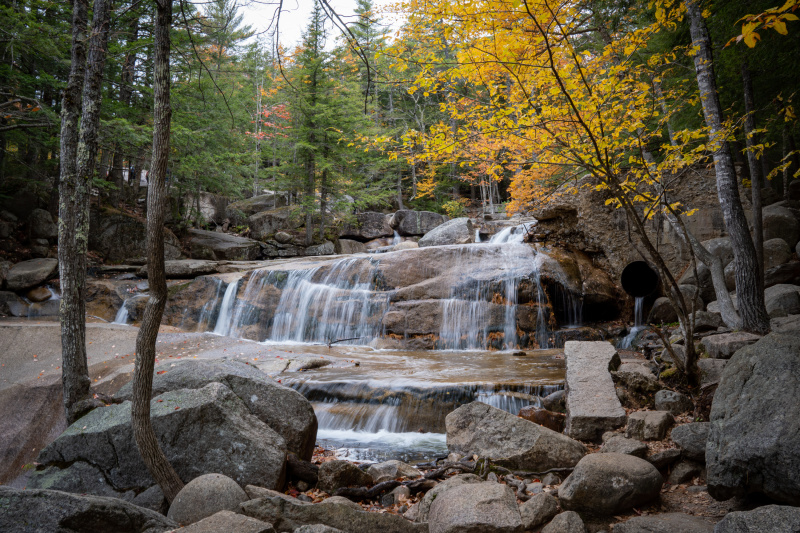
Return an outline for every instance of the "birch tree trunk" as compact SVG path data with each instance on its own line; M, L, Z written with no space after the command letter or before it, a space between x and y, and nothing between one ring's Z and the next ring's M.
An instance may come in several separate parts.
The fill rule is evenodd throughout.
M702 15L698 0L686 0L692 40L697 52L694 58L697 78L705 121L710 131L710 144L714 149L713 155L720 206L734 252L736 286L742 329L762 335L770 330L770 324L764 301L763 283L760 282L758 260L739 195L733 160L722 124L722 113L716 86L710 37Z
M78 132L81 108L81 99L86 57L86 52L88 0L73 0L71 64L67 87L63 93L61 117L60 154L58 251L60 284L62 293L60 304L60 322L62 349L62 381L63 399L68 423L74 422L73 407L79 402L89 398L90 382L86 357L85 336L85 304L84 300L85 268L85 254L81 253L78 238L79 210L89 197L86 185L77 180L77 160Z
M137 447L148 470L170 503L183 487L183 482L172 467L161 449L150 420L150 407L158 331L168 295L164 263L164 227L166 211L166 180L170 141L170 70L169 65L170 43L170 30L172 18L172 0L156 0L157 12L154 33L154 118L152 162L148 181L147 254L147 268L150 291L136 343L136 356L133 382L132 425Z

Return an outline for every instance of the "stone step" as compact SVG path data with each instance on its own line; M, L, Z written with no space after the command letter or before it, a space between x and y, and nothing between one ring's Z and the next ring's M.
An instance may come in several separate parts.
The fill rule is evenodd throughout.
M566 432L569 437L580 440L598 440L604 432L616 429L626 424L626 414L617 396L610 371L619 367L620 359L615 348L611 343L603 341L568 341L565 345L567 399L566 404L567 413Z

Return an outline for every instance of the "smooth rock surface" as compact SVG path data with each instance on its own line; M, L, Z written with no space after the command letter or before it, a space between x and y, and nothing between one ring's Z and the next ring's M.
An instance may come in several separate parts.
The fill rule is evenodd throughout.
M776 238L763 242L764 262L764 269L767 270L788 262L792 255L792 251L788 244L782 239Z
M480 402L473 402L458 408L446 416L447 444L449 451L465 455L471 453L476 453L483 457L491 457L493 462L514 469L537 471L574 466L586 453L586 448L580 443L570 438L501 410Z
M314 504L303 502L281 493L262 489L260 498L251 500L241 504L241 510L246 515L272 524L276 531L280 533L294 532L297 528L308 525L322 524L351 533L428 533L428 523L417 524L397 515L365 512L341 503L324 503Z
M557 515L546 527L542 529L542 533L585 533L586 529L584 524L579 514L573 511L567 511Z
M785 207L775 206L768 206L763 209L763 233L765 242L775 238L780 238L786 242L790 247L794 247L800 239L800 224L792 211Z
M778 284L766 289L764 294L765 300L765 305L768 313L771 318L777 318L800 313L800 286L785 284Z
M484 483L483 479L473 474L458 474L442 481L426 493L419 502L415 522L428 522L428 518L431 506L438 497L446 491L462 485Z
M352 224L348 224L343 227L340 233L340 237L347 239L354 239L362 242L381 237L391 237L393 234L393 228L388 224L391 217L378 212L363 212L355 215L356 221Z
M390 218L390 226L402 235L423 235L447 221L447 217L437 213L426 211L399 210Z
M686 483L699 476L702 474L702 464L694 461L686 460L682 460L673 466L667 478L667 482L672 485L676 485Z
M658 497L664 479L654 466L645 460L633 456L613 453L587 455L582 459L560 487L558 493L560 504L564 509L608 515L615 514L646 503Z
M626 437L642 440L661 440L665 438L668 430L674 424L674 419L671 413L667 411L640 411L629 414L625 432Z
M738 350L743 347L754 343L760 339L761 336L746 332L734 332L732 333L727 333L705 337L702 342L710 358L719 359L729 359Z
M474 230L471 220L466 217L449 220L428 232L419 240L418 244L420 247L433 246L465 244L473 242L474 238Z
M338 489L344 487L359 487L373 484L373 477L360 469L355 465L349 462L341 460L335 460L322 463L319 468L317 488L332 495Z
M276 533L271 524L249 517L231 511L223 510L188 526L180 529L180 533Z
M681 457L681 451L677 448L668 448L645 458L647 461L654 465L657 469L661 470L671 465Z
M85 496L57 491L28 489L24 491L0 485L0 531L11 533L96 533L103 531L118 533L161 533L175 528L177 524L152 510L141 508L120 499L95 496Z
M211 471L225 474L240 484L251 483L277 487L283 478L286 449L285 440L248 411L242 401L224 384L211 383L205 387L195 390L182 389L165 393L151 401L151 420L162 449L179 476L186 482ZM44 465L59 465L82 461L90 463L102 471L106 480L117 490L146 489L154 484L141 458L132 435L129 402L95 409L80 419L40 453L38 461Z
M616 394L614 383L609 370L619 365L619 358L615 348L608 342L592 342L568 341L565 345L567 399L566 404L567 413L566 434L573 438L583 440L595 440L605 432L626 425L626 414Z
M800 336L771 333L756 343L737 351L724 370L712 404L706 453L709 494L718 499L727 499L733 496L760 493L781 502L800 506L800 449L797 445L800 431Z
M243 362L224 359L214 360L186 360L157 366L153 382L153 396L179 389L199 389L213 382L222 383L231 389L242 401L249 411L285 439L288 450L293 452L302 459L310 461L315 444L318 423L311 404L299 392L280 384L258 369ZM119 399L128 400L132 399L132 384L128 383L114 396Z
M539 493L530 498L528 501L524 502L519 506L519 510L521 517L522 526L524 530L535 530L551 520L558 512L558 502L551 494Z
M224 475L211 473L200 476L192 480L181 489L170 506L167 517L181 525L193 524L220 511L238 511L241 503L248 500L247 494L235 481Z
M728 513L715 527L714 533L780 533L787 532L795 533L800 531L800 508L791 506L767 505L750 511L740 511Z
M697 422L681 425L672 429L671 438L681 450L684 456L690 459L704 462L706 455L706 444L710 428L709 422Z
M714 532L714 524L702 518L682 513L666 513L643 516L636 516L624 522L614 525L614 533L710 533Z
M452 488L439 495L432 503L429 514L429 533L457 533L464 532L487 533L510 533L522 530L521 517L514 492L509 486L493 482L485 482L474 484L466 484Z
M6 288L11 291L20 291L29 289L39 285L58 275L58 259L46 258L39 259L33 259L14 264L8 271L6 275Z
M421 472L412 466L397 460L391 460L385 462L374 464L369 467L366 472L371 476L374 483L378 483L402 477L413 479L423 476Z
M644 459L648 451L647 445L639 440L624 437L620 435L614 435L614 436L605 441L602 447L600 448L599 453L617 453L635 456Z
M261 256L261 247L257 241L247 238L229 234L195 229L188 229L190 237L189 244L193 257L200 259L243 261L256 260Z
M566 416L562 413L553 412L548 410L531 405L520 409L518 416L522 418L557 432L559 433L563 432L566 421Z
M726 359L712 359L707 358L703 359L699 359L697 363L701 376L701 388L711 384L718 383L721 377L723 371L728 362Z
M657 378L647 364L623 362L616 371L612 372L612 376L615 382L623 384L628 391L644 394L652 393L659 389L660 386Z

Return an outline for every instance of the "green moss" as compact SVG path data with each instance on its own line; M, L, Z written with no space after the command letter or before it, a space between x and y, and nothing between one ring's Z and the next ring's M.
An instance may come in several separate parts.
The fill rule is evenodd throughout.
M670 368L661 372L660 377L661 379L665 379L673 377L677 375L678 373L678 369L676 368Z
M168 298L172 298L179 292L191 285L194 282L190 281L189 282L173 285L168 288Z

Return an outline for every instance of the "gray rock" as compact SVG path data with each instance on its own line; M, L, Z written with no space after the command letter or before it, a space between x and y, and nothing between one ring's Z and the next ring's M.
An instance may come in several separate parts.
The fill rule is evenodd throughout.
M432 489L427 492L420 501L417 511L415 522L428 522L430 507L437 498L446 491L462 485L484 483L483 479L473 474L460 474L446 479L438 484Z
M6 210L0 210L0 219L9 223L13 223L16 224L19 220L17 216L10 212Z
M560 487L558 493L561 506L566 509L608 515L615 514L646 503L658 497L664 479L654 466L645 460L629 455L606 453L588 455L582 459Z
M363 253L367 250L363 243L354 240L344 239L338 239L335 243L335 253L340 254L350 254Z
M673 466L667 478L667 482L673 485L676 485L688 482L697 477L701 476L702 472L702 464L688 460L682 460Z
M667 411L638 411L629 415L625 433L627 438L634 438L642 440L661 440L665 438L668 430L674 424L674 419L671 413Z
M239 261L247 261L259 259L261 255L261 247L256 240L224 233L193 229L189 229L189 247L194 258L203 259Z
M614 346L607 342L591 342L567 341L565 345L567 401L566 399L567 418L566 433L573 438L583 440L595 440L605 432L626 425L626 414L617 397L613 381L609 370L619 367L619 357Z
M795 533L800 531L800 508L788 506L772 505L766 505L750 511L729 512L715 527L714 533L777 533L790 532Z
M390 251L399 251L419 248L419 244L416 242L410 240L408 241L403 241L397 244L392 246Z
M722 237L708 240L701 242L701 243L712 255L720 258L723 268L729 264L734 258L733 248L729 237Z
M428 524L416 524L396 515L364 512L342 503L325 503L313 504L304 502L275 491L261 490L261 497L242 503L240 509L246 515L272 524L278 533L292 532L301 526L320 524L339 529L351 533L428 533Z
M54 239L58 237L58 228L49 212L42 209L34 209L30 214L27 221L30 239Z
M760 493L778 501L800 506L800 449L797 445L797 437L800 433L800 389L795 381L800 373L800 336L777 333L771 333L756 343L737 351L725 369L715 394L710 417L710 429L706 450L708 491L715 499L727 499L733 496Z
M367 474L371 476L374 483L378 483L402 477L413 479L423 476L421 472L415 468L403 462L395 460L388 461L371 465L367 470Z
M67 532L72 533L96 533L101 530L118 533L161 533L174 528L178 525L166 517L148 509L138 507L128 502L115 498L72 494L59 491L29 489L24 491L0 485L0 531L11 533Z
M407 486L401 485L392 490L391 492L385 495L381 499L381 505L384 507L388 507L402 501L407 501L410 497L411 493L409 488Z
M697 422L681 425L676 427L672 430L671 437L673 441L682 451L683 455L687 458L698 461L705 462L706 456L706 444L708 437L710 426L709 422Z
M759 335L745 332L735 332L731 333L726 333L718 335L713 335L703 338L702 343L708 353L709 357L717 359L729 359L736 351L745 346L751 345L761 338Z
M719 382L723 371L729 360L721 359L706 359L699 359L697 363L701 376L701 388L711 384Z
M89 248L96 251L108 261L116 263L129 263L133 261L144 261L146 257L146 225L144 220L122 213L101 216L96 212L92 212L90 219ZM181 254L181 244L177 237L169 230L164 228L165 260L177 260Z
M276 533L271 524L227 510L222 510L189 526L179 529L180 533Z
M720 313L713 313L706 311L698 311L694 313L695 329L696 333L715 330L724 325Z
M308 246L305 250L304 254L307 256L311 256L332 255L335 253L335 248L334 244L330 241L324 241L326 242L316 245Z
M373 481L371 476L353 464L349 462L341 460L336 460L322 463L319 468L317 488L332 495L338 488L354 486L357 487L371 485Z
M790 247L794 247L800 239L800 224L792 211L785 207L773 206L769 206L763 209L763 233L765 242L775 238L780 238L786 242Z
M262 241L279 231L286 230L293 230L302 226L304 222L301 216L293 211L292 207L282 207L280 208L259 212L248 217L247 223L251 231L251 236L255 239Z
M460 244L465 244L473 242L474 238L474 231L472 223L469 218L464 217L450 220L440 225L428 232L420 239L418 243L420 247Z
M208 472L220 472L241 483L255 483L277 487L283 479L286 448L284 439L251 413L239 398L227 387L219 383L212 383L196 391L183 389L164 393L151 402L151 420L162 450L181 478L188 481ZM129 401L93 410L70 427L40 453L38 461L44 465L58 465L80 461L89 462L102 471L106 480L115 490L146 489L154 484L141 458L132 435Z
M521 517L514 492L509 486L492 482L466 484L452 488L439 495L432 503L429 515L429 533L459 533L465 531L479 533L501 533L522 531Z
M58 263L57 259L40 258L20 262L13 265L8 271L6 278L6 288L12 291L20 291L29 289L39 285L58 275Z
M671 465L681 457L681 451L677 448L670 448L654 454L646 458L647 461L654 465L657 469L661 470Z
M678 357L685 366L686 355L685 346L678 344L671 344L670 346L676 357ZM666 347L660 354L662 361L670 363L675 364L674 357Z
M446 216L431 212L425 211L399 210L390 218L390 226L403 236L418 235L424 235L436 227L442 224L448 220Z
M765 270L765 288L773 286L777 284L786 284L797 283L797 280L800 279L800 261L791 260L784 264Z
M288 244L293 240L293 236L289 233L283 231L279 231L275 233L274 238L279 244Z
M306 525L295 529L293 533L345 533L344 531L328 526L321 524L316 524L312 525Z
M310 460L314 448L318 423L311 404L301 394L290 388L283 386L253 366L242 362L223 359L219 360L191 360L172 363L157 367L157 371L166 370L163 374L155 374L153 381L153 396L179 389L199 389L213 382L223 383L233 391L253 414L285 439L288 450L293 452L302 459ZM127 400L132 399L132 384L128 383L114 396L118 399Z
M553 473L547 473L542 479L542 484L546 486L551 486L558 485L562 482L561 478L557 475Z
M235 481L228 477L220 474L210 473L195 478L184 486L177 495L170 506L167 517L181 525L189 525L211 516L220 511L239 511L239 504L248 500L247 494Z
M570 438L501 410L480 402L473 402L458 408L446 416L447 444L449 451L462 454L476 453L483 457L491 457L497 464L514 469L537 471L574 466L586 453L586 448L580 443Z
M128 500L132 500L134 495L132 491L127 492L123 489L117 490L107 482L102 471L88 462L78 461L63 469L53 466L48 467L42 470L35 471L30 477L27 483L27 488L34 489L56 490L66 492L98 496L122 498Z
M378 212L363 212L355 215L356 219L355 223L344 225L339 235L341 238L358 240L362 242L382 237L391 237L394 233L392 227L388 224L391 217Z
M204 275L216 273L220 262L200 259L185 259L183 260L177 260L165 261L165 271L167 278L176 279L184 278L189 279ZM147 269L146 265L139 268L136 273L139 277L147 277Z
M586 529L584 524L578 513L571 511L567 511L557 515L542 531L542 533L585 533Z
M782 333L800 335L800 315L789 315L791 316L772 319L770 322L772 331L776 333Z
M660 386L658 379L653 373L648 365L637 363L629 363L627 362L620 365L619 369L611 373L615 382L624 385L628 391L644 394L652 393L658 390Z
M694 404L690 398L679 392L664 389L657 392L655 396L655 408L659 411L667 411L674 415L677 415L694 410Z
M599 452L602 453L617 453L635 456L641 458L645 458L648 450L647 445L640 441L639 440L627 438L619 435L615 435L604 442L604 443Z
M778 238L774 239L771 239L763 243L764 253L764 269L767 270L786 263L789 261L792 255L792 251L788 244L783 239Z
M266 211L286 206L286 195L268 193L236 201L225 206L225 217L229 219L232 225L241 225L246 224L249 216Z
M566 412L566 391L562 389L563 390L556 391L541 399L542 406L549 411L558 412Z
M764 295L766 308L768 313L771 318L777 318L800 313L800 289L797 285L779 284L766 289Z
M152 510L164 515L168 512L169 505L161 489L158 485L154 485L134 497L130 502L138 506Z
M614 525L614 533L712 533L714 530L714 524L703 518L681 513L665 513L642 516L636 516L624 522L620 523Z
M527 501L522 503L519 508L523 530L535 530L551 520L558 514L558 501L552 496L545 493L541 493L535 495Z

